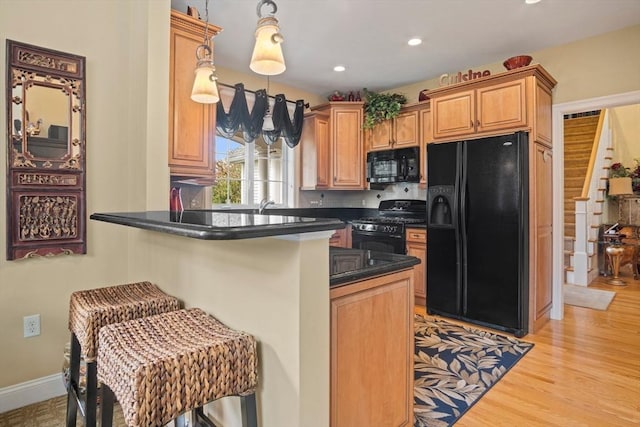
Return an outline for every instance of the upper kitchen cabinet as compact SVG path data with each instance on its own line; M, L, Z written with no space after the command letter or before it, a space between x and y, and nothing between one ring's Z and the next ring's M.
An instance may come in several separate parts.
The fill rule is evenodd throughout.
M312 112L306 116L300 145L301 149L301 189L326 189L359 190L366 188L364 172L364 149L362 125L363 121L363 102L332 102L311 108Z
M171 14L170 37L169 126L168 163L171 176L211 179L215 177L214 146L215 146L216 104L199 104L190 99L196 64L196 48L203 43L205 31L205 22L173 10ZM213 36L220 32L222 28L209 24L208 35Z
M419 146L420 128L420 105L405 106L396 117L390 120L386 120L378 124L373 129L366 131L367 146L367 150L371 151L400 148Z
M531 65L499 74L435 89L429 91L431 102L431 120L433 142L443 142L470 137L475 138L502 134L513 131L526 130L531 131L535 141L551 146L551 91L557 82L539 65Z

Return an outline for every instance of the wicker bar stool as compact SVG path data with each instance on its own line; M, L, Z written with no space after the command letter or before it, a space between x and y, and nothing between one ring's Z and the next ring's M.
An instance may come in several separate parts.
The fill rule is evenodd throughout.
M98 332L103 326L180 309L179 300L163 292L155 285L147 281L74 292L70 297L69 326L71 333L71 348L67 404L67 427L75 426L78 408L84 417L86 427L95 427L97 416L97 390L98 386L96 360L98 351ZM85 382L86 388L84 400L80 388L80 359L83 354L86 364Z
M229 396L239 396L241 400L243 427L257 427L255 391L257 380L257 364L256 341L251 335L227 327L198 308L171 312L107 326L100 330L98 354L98 378L101 383L101 418L103 427L110 427L112 423L114 397L120 403L126 423L130 427L162 426L175 419L178 426L184 425L185 414L190 413L195 417L194 426L201 422L213 426L213 422L204 414L203 406L212 401Z

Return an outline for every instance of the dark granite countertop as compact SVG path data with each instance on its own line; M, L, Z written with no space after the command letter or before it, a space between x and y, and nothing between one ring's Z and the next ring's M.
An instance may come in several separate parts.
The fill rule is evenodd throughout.
M263 214L321 218L335 218L344 221L349 221L366 217L374 217L379 215L378 208L369 208L347 207L348 208L332 207L304 208L288 208L268 207ZM220 208L219 208L211 210L217 212L252 213L258 213L257 209Z
M245 239L341 229L345 227L345 223L335 218L315 218L296 216L272 215L267 212L261 214L213 211L209 210L185 210L184 212L154 211L110 213L95 213L90 216L91 220L96 220L187 237L208 240L228 240Z
M377 276L413 267L415 265L420 263L419 259L411 256L366 250L330 247L330 287L335 287L344 285L351 282L358 281Z

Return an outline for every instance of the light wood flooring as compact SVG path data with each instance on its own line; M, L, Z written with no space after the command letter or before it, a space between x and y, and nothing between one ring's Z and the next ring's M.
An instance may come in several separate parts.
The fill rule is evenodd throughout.
M565 305L563 321L551 320L538 333L530 334L521 339L535 344L534 348L456 423L456 427L521 426L640 426L640 281L632 279L630 271L625 268L621 275L628 285L623 287L608 285L604 277L597 279L590 287L597 289L611 290L617 293L607 311L602 311ZM424 309L415 310L424 315Z

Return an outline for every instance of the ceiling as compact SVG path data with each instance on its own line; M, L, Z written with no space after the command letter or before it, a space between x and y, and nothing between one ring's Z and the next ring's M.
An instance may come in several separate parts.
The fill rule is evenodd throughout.
M283 48L287 69L283 74L270 77L275 81L323 96L338 90L342 92L364 88L375 91L392 88L471 68L502 61L511 56L528 53L626 27L640 23L640 0L541 0L538 4L527 5L524 0L275 0L280 29L285 39ZM215 38L215 61L218 66L250 73L249 62L252 53L258 0L209 0L209 21L225 30ZM205 0L171 0L172 8L186 13L187 5L197 7L203 21L205 17ZM423 44L410 48L406 42L413 37L423 38ZM343 64L347 70L341 73L333 71L333 66ZM262 10L265 15L272 9L265 5Z

